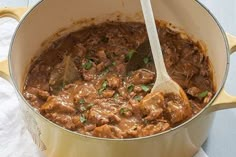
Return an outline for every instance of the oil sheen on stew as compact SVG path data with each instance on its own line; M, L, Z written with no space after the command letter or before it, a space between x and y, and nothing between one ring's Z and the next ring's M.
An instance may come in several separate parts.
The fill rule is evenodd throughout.
M82 134L105 138L134 138L152 135L165 131L178 125L190 118L197 113L210 101L214 94L214 88L212 78L212 73L209 60L199 43L192 40L171 29L164 24L157 22L159 34L165 62L169 75L184 89L190 101L190 105L185 105L179 97L171 93L154 93L150 98L149 94L155 80L155 72L153 60L149 57L144 57L142 61L143 67L140 69L126 73L126 66L138 47L147 37L146 29L144 23L128 22L106 22L101 24L87 27L72 33L56 41L47 49L32 63L26 79L23 93L28 102L40 112L45 117L51 121L65 128Z

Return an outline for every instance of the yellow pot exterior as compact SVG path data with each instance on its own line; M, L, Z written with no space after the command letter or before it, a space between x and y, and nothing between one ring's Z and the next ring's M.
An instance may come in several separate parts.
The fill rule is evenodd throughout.
M26 119L26 123L27 127L31 134L35 142L44 153L48 157L95 157L144 157L148 155L150 157L190 157L194 155L199 149L208 136L208 132L211 126L214 117L214 113L209 114L203 113L186 125L176 130L169 132L165 134L146 138L132 140L109 140L93 138L79 135L75 133L70 132L59 127L54 124L50 123L39 115L32 111L25 103L21 101L24 118Z

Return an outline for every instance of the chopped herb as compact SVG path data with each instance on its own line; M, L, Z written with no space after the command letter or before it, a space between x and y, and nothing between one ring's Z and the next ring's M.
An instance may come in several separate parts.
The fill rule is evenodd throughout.
M84 104L85 102L85 100L84 99L80 99L79 102L79 104Z
M99 94L103 94L101 93L106 89L108 84L107 80L105 80L102 84L102 86L98 91Z
M148 64L149 62L149 57L145 57L143 60L145 64Z
M114 62L113 60L112 65L115 66L116 64L115 60Z
M115 93L113 97L116 99L118 99L119 95L118 93Z
M132 84L127 87L129 88L127 88L129 93L133 91L134 87L134 85Z
M85 123L87 121L86 117L82 114L80 117L80 121L81 123Z
M109 74L110 69L109 71L109 67L107 67L101 72L100 76L103 76L107 74L108 72Z
M107 80L105 80L102 85L102 88L106 88L108 83Z
M124 113L130 110L129 109L124 107L120 109L119 113L122 115L126 114Z
M138 95L133 98L137 101L141 101L142 97L141 99L141 96L138 96Z
M98 90L98 93L100 96L105 89L101 88Z
M105 67L105 69L101 72L100 76L103 76L110 72L110 69L108 69L112 66L115 66L116 64L116 62L112 62L109 66Z
M125 61L129 61L132 57L135 52L135 50L130 50L126 55L125 59L127 60Z
M95 105L93 103L89 103L87 106L87 108L90 108Z
M90 70L91 69L93 65L91 60L88 60L87 62L83 64L83 68L87 70Z
M106 75L110 70L109 71L109 67L106 67L102 73L102 75Z
M80 108L80 109L82 112L87 110L86 109L85 107L81 105Z
M149 87L145 85L141 85L142 90L146 92L147 92L151 89Z
M201 93L197 96L200 98L203 98L207 96L208 95L208 91L205 91Z

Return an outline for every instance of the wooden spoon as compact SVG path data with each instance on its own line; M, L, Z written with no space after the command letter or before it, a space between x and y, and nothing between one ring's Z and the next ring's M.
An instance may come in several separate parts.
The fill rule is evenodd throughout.
M188 99L183 89L174 81L171 78L168 74L165 65L162 52L158 35L156 27L156 25L154 17L150 0L139 0L141 1L142 9L145 21L147 31L149 40L151 46L151 50L156 70L157 74L155 83L151 91L152 93L157 91L165 93L174 93L181 96L182 97L184 101L188 103Z

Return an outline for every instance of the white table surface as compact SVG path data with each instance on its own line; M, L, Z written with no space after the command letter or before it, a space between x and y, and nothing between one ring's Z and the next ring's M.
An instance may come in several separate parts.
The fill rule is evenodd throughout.
M203 146L203 148L209 157L236 157L236 122L235 124L236 117L236 109L231 109L217 112L216 116L210 135L208 139ZM201 2L212 12L221 24L225 30L225 31L230 33L236 36L236 0L198 0ZM225 87L227 91L231 94L236 95L236 53L231 56L230 63L231 61L230 68L228 78ZM0 0L0 7L7 5L14 6L23 6L28 3L19 0ZM39 0L29 0L28 4L31 5L35 4ZM0 60L4 57L0 55ZM15 32L13 29L11 33ZM4 48L5 51L8 48ZM1 41L1 35L0 38ZM7 82L4 83L7 84ZM1 25L1 20L0 23ZM0 130L1 132L1 127Z

